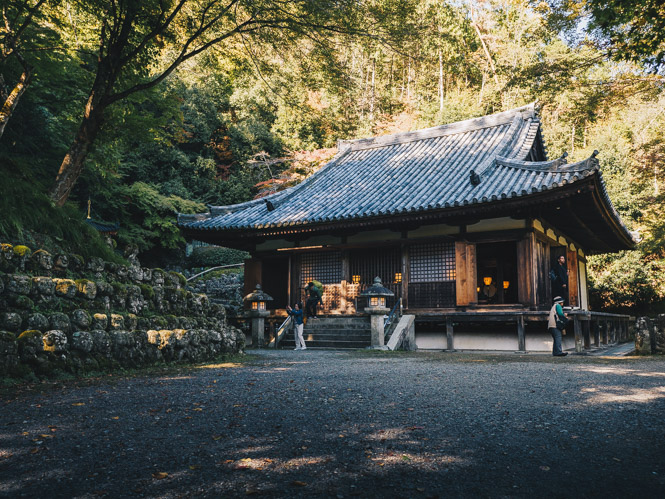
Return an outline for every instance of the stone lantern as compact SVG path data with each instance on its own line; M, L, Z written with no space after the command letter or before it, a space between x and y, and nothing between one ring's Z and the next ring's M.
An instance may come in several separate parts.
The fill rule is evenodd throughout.
M266 307L266 302L274 299L264 292L260 284L257 284L253 292L244 297L244 301L250 304L251 329L252 341L252 346L259 348L264 347L264 336L265 318L269 316L269 312Z
M386 306L386 297L394 296L394 293L382 285L381 279L376 277L372 286L360 293L360 296L367 297L368 302L368 306L364 309L366 313L370 314L371 328L371 346L375 348L380 348L384 346L384 323L383 316L391 311Z

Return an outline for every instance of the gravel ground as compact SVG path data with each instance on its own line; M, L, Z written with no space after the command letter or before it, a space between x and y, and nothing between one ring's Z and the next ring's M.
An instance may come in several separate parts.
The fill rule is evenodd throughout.
M106 378L3 391L0 403L0 496L23 497L233 497L251 495L270 497L665 497L665 358L553 357L533 355L423 352L407 353L320 351L301 351L255 352L242 362L193 367L161 374Z

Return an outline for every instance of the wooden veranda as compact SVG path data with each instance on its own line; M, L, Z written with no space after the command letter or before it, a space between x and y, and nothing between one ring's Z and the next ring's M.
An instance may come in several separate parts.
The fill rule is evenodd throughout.
M527 323L538 324L538 329L546 331L549 312L543 311L482 311L419 312L416 316L416 322L432 322L445 324L446 344L446 350L455 351L455 327L462 324L481 323L485 325L493 324L514 324L519 352L526 352L526 327ZM626 315L584 310L571 310L566 312L570 320L568 331L574 335L576 353L582 353L593 348L629 340L629 328L631 321L631 317Z

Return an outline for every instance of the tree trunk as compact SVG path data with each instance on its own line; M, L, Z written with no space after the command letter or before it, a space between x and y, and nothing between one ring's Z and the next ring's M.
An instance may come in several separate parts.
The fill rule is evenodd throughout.
M439 66L439 111L442 112L444 105L444 92L443 77L443 73L442 54L441 49L438 50Z
M30 84L31 76L31 70L27 67L23 72L18 82L12 91L7 96L0 110L0 138L3 134L6 126L12 116L20 98Z
M89 98L83 119L72 144L63 160L50 194L51 199L55 202L58 207L62 207L66 203L71 191L82 171L84 163L91 146L95 139L102 125L102 117L105 106L98 102L99 99L95 98L96 93L93 89Z

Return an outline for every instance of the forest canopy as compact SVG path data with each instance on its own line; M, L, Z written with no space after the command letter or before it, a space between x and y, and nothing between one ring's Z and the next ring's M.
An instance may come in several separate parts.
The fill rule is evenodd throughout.
M93 219L119 223L118 244L137 244L146 263L160 264L181 258L185 242L175 224L175 213L205 211L205 204L222 205L245 201L301 181L334 154L336 141L416 129L493 113L538 101L550 158L567 152L572 162L587 157L596 148L610 196L626 225L641 239L636 251L593 257L589 263L594 307L633 312L665 310L665 230L663 182L665 103L663 72L665 33L661 1L529 0L452 1L436 0L299 0L295 1L241 0L1 0L3 18L0 39L0 163L5 181L0 184L0 234L6 240L51 238L55 242L83 244L79 229L90 201ZM97 236L86 231L87 241Z

